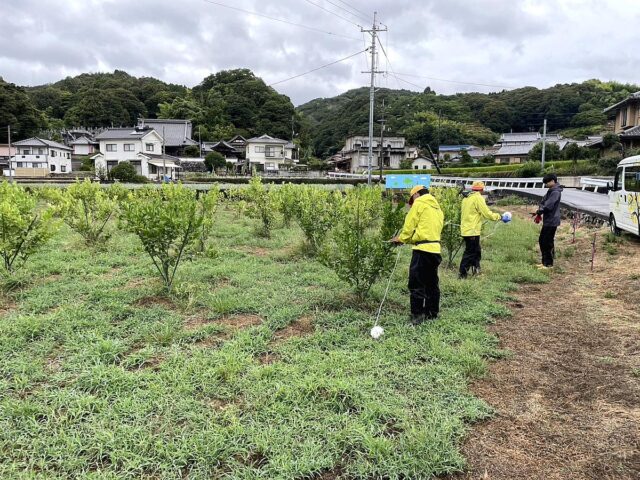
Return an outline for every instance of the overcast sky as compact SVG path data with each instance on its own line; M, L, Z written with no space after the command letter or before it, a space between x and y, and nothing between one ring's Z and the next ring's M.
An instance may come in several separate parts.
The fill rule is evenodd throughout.
M223 69L249 68L270 84L362 51L371 38L355 24L371 27L373 11L377 9L380 21L389 28L380 38L390 59L390 67L381 53L379 69L396 73L378 77L378 85L422 91L427 85L439 93L501 90L497 87L466 85L452 81L511 87L530 85L540 87L595 78L640 83L640 50L639 46L640 0L346 0L215 0L219 2L338 35L331 35L243 13L199 0L0 0L0 77L19 85L38 85L86 72L108 72L118 68L137 76L150 76L193 87L209 74ZM362 53L346 61L273 87L290 97L296 105L318 97L329 97L368 83L366 56ZM344 19L311 4L321 5ZM350 5L361 12L349 15Z

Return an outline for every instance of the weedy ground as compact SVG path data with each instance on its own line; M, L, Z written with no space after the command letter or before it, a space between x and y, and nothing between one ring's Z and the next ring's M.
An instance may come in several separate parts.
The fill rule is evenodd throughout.
M498 226L485 245L482 276L465 281L457 280L455 270L441 267L442 313L439 321L415 328L408 325L408 294L406 287L410 250L403 249L381 320L386 332L379 342L368 336L385 284L376 285L366 303L359 303L329 269L303 254L301 233L295 228L275 230L270 240L254 236L255 224L222 207L214 231L215 256L198 257L180 266L173 295L166 296L150 261L135 237L120 232L99 248L86 248L79 236L63 228L44 250L31 258L16 280L4 281L0 317L0 478L201 478L268 479L323 478L426 478L463 469L465 462L459 450L470 423L490 417L492 408L469 392L469 382L487 372L488 359L504 356L487 325L511 314L505 305L520 282L546 283L549 274L535 270L537 229L524 220Z

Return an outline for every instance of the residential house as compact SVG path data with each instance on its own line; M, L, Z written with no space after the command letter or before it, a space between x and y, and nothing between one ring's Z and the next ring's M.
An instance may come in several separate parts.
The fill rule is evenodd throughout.
M17 149L15 155L11 157L10 167L14 172L15 176L46 176L50 174L59 174L70 173L72 170L71 155L72 149L66 145L50 140L35 137L15 142L11 145Z
M618 135L622 144L625 149L640 148L640 92L636 92L624 100L604 110L605 114L614 119L614 133Z
M384 137L381 146L380 139L374 137L372 144L372 168L380 168L380 158L382 161L382 167L388 169L399 169L401 161L408 159L412 160L418 157L418 151L417 147L408 146L404 137ZM328 163L337 169L357 173L365 172L368 167L368 151L369 141L368 136L351 136L346 139L344 148L340 151L340 158L332 157Z
M15 155L17 151L13 144L10 149L8 144L0 144L0 172L5 175L9 175L9 163L10 157Z
M99 144L91 138L83 135L83 136L69 142L68 144L73 150L72 155L77 156L85 156L94 154L98 152L98 148Z
M457 159L459 159L463 151L468 151L473 150L479 148L472 145L440 145L438 149L438 161L444 160L446 154L449 161L454 161Z
M161 180L165 174L174 180L177 176L180 168L179 158L163 153L163 138L156 130L147 127L143 128L120 128L108 129L95 137L100 146L100 152L91 158L95 160L96 171L108 173L115 166L122 162L129 162L134 166L138 174L154 180Z
M138 128L150 128L155 130L164 140L165 144L164 146L166 154L178 157L183 156L185 148L192 145L198 145L198 143L192 139L192 123L190 120L178 119L148 119L140 118L138 121Z
M249 168L255 167L257 171L276 171L289 168L298 162L298 149L296 145L286 140L278 139L265 134L259 137L256 137L246 140L245 154Z
M543 135L537 132L521 132L519 133L508 133L502 134L497 144L493 147L498 149L493 154L496 164L516 164L528 161L529 154L535 146L543 141ZM581 142L572 139L566 138L558 134L547 134L546 139L546 144L556 144L561 152L569 143L575 143L579 145Z
M434 164L432 160L421 155L417 157L412 161L412 170L429 170L434 168Z

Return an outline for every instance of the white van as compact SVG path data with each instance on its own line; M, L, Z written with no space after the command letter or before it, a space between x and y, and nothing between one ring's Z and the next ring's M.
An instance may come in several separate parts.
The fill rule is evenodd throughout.
M613 185L609 192L610 227L612 232L618 236L623 230L640 236L640 155L623 159L618 165Z

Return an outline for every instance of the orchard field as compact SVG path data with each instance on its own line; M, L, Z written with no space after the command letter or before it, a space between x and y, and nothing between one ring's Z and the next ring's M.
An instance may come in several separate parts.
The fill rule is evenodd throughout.
M455 270L441 266L442 312L438 321L415 327L409 326L407 280L410 250L403 246L380 321L386 332L378 342L368 336L397 251L380 242L404 212L391 208L372 211L389 220L388 226L368 217L367 197L349 205L356 193L335 201L331 210L313 209L311 218L327 221L327 229L311 239L302 213L265 200L270 213L261 210L260 195L268 195L255 183L251 198L199 200L196 210L205 214L192 243L186 246L171 283L163 279L162 254L153 260L141 240L150 238L167 220L153 205L152 194L137 193L138 204L121 192L102 201L103 213L93 211L97 223L106 225L92 240L74 218L72 200L50 191L38 196L37 210L51 202L48 237L14 272L3 271L0 301L0 478L179 479L428 478L462 470L466 464L460 449L470 424L493 415L489 405L472 394L468 384L486 373L489 360L505 356L487 325L511 314L506 305L521 283L547 283L549 274L535 270L537 229L521 215L510 224L491 227L484 243L483 275L466 282L457 281ZM374 263L347 265L355 248ZM372 280L370 289L351 277L355 269ZM312 197L309 205L319 205L314 192L296 193ZM179 187L165 187L165 200Z

